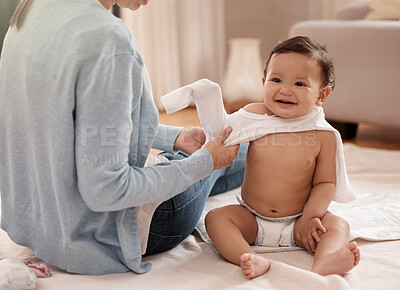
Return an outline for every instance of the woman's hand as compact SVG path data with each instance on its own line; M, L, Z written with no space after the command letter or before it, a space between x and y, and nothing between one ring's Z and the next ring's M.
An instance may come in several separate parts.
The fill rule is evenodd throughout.
M227 127L218 137L206 143L203 147L210 152L214 161L214 170L218 169L232 165L233 160L237 157L237 153L240 145L226 146L223 145L225 140L227 139L232 131L232 127Z
M326 233L326 229L322 224L320 219L317 217L306 217L303 215L297 220L294 230L294 234L297 240L301 242L300 245L302 244L305 249L311 253L316 251L316 246L320 240L320 235Z
M174 149L183 151L187 153L187 154L191 154L198 150L202 147L206 140L206 137L203 129L198 127L193 127L191 128L185 128L181 130L178 136L175 141L174 145Z

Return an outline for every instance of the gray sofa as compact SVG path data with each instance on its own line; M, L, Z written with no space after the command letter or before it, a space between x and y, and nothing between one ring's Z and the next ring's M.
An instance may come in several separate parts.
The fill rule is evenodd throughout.
M382 126L400 128L400 21L374 20L376 21L363 20L369 10L369 2L355 2L344 7L337 12L336 20L321 20L305 21L296 23L289 29L289 37L300 35L306 35L325 44L334 61L336 76L336 88L323 106L328 120L344 132L344 138L354 137L358 122L364 122Z

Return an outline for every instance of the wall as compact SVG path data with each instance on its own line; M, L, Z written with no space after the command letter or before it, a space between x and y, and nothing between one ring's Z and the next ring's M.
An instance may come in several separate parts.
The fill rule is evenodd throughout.
M10 20L13 12L18 2L17 0L0 0L0 53L1 55L1 51L4 37L8 29Z
M262 42L261 49L261 56L263 60L267 58L271 49L275 46L278 41L286 39L289 27L295 22L308 19L309 12L306 0L225 0L225 23L226 39L227 43L230 38L243 37L251 37L260 38Z

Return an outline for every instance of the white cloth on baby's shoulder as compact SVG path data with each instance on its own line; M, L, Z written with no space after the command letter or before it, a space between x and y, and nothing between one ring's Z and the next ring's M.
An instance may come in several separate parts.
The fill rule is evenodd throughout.
M349 202L355 199L355 194L351 187L347 174L346 169L343 150L343 144L341 138L340 133L325 120L325 115L321 106L314 106L313 110L308 115L293 119L286 119L275 116L253 114L242 109L228 116L226 126L230 126L234 128L230 136L226 141L225 145L232 145L240 143L252 141L268 134L287 132L297 132L315 130L328 130L334 133L336 141L336 154L335 158L336 164L336 192L333 200L337 202Z
M206 134L207 140L217 137L226 127L231 126L233 131L224 143L226 146L249 142L269 134L288 132L297 132L315 130L326 130L334 132L336 140L336 192L333 200L337 202L348 202L355 199L355 194L351 187L346 170L343 149L343 144L341 138L340 133L327 122L322 107L318 106L314 106L313 110L308 114L299 118L287 119L276 116L261 115L248 112L242 109L232 114L228 115L224 109L221 90L219 85L206 79L202 79L194 83L178 89L162 97L161 100L168 114L178 111L188 106L192 100L194 100L200 121Z

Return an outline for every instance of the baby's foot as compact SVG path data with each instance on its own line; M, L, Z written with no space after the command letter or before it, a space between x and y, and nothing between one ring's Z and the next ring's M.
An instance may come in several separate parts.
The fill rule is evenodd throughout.
M269 270L270 264L269 260L259 255L254 254L250 253L246 253L241 255L240 260L240 265L245 276L250 279L251 278L257 277L263 274Z
M313 266L312 271L321 275L339 274L340 275L345 273L349 271L353 268L359 263L360 259L360 251L357 246L356 242L350 242L346 247L342 248L337 251L326 256L320 257L317 265L316 262Z

